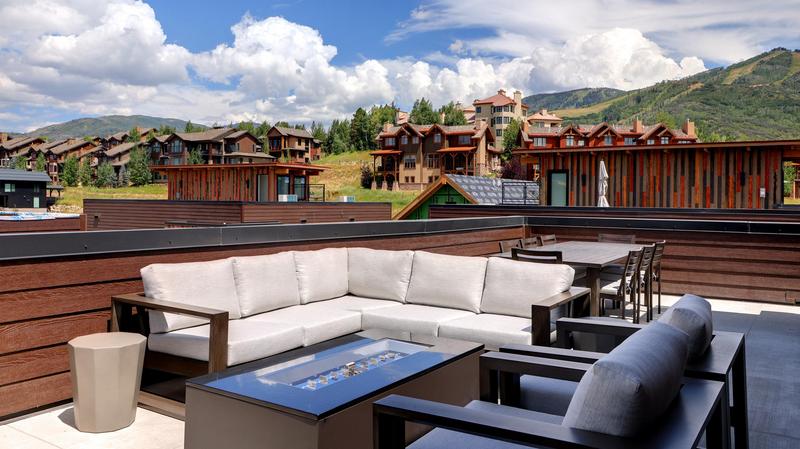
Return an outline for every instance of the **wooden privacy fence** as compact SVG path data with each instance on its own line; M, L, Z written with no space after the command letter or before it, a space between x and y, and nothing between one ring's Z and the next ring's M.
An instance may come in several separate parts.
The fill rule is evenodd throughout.
M638 241L649 242L667 240L663 263L664 292L675 294L691 293L714 298L794 304L800 301L800 211L783 211L772 214L767 211L743 211L744 220L734 214L721 212L665 209L653 210L651 219L644 217L647 211L635 210L601 209L568 211L563 208L501 206L439 205L431 207L431 218L447 218L513 215L526 215L529 232L537 234L556 234L559 240L596 240L599 233L635 234ZM674 215L670 218L660 218L658 214Z
M482 255L496 252L499 241L525 237L524 219L519 216L489 219L448 220L435 222L392 222L257 226L242 228L206 228L13 235L0 236L0 382L0 419L71 398L66 342L79 335L108 331L111 295L142 291L139 269L149 264L213 260L226 257L267 254L290 250L310 250L328 247L360 246L381 249L412 249L459 255Z

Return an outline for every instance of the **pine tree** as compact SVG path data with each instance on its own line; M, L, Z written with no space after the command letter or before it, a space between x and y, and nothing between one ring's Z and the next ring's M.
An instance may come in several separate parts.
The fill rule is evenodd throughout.
M36 160L35 169L37 171L44 172L46 168L47 164L45 157L43 153L38 153Z
M433 109L431 102L424 98L415 101L409 117L409 122L414 124L423 125L439 123L439 114L435 111Z
M274 125L278 127L289 128L291 127L288 122L284 121L279 121Z
M117 172L117 177L115 185L117 187L127 187L129 184L128 174L127 169L125 165L120 167L118 174Z
M258 137L264 138L272 127L272 126L269 122L265 121L263 121L256 129L254 134Z
M352 148L356 151L362 151L370 149L370 126L367 114L364 109L359 107L354 114L350 126L349 135Z
M67 157L63 165L62 169L61 178L66 186L71 187L76 186L78 181L78 173L79 169L78 162L77 158L73 155Z
M396 124L395 119L396 110L394 106L390 105L384 105L382 106L374 106L370 109L369 114L370 129L369 148L374 149L378 148L377 136L382 130L384 123Z
M114 168L108 163L104 162L98 166L96 178L94 184L97 187L107 187L112 186L115 178Z
M189 165L200 165L205 163L204 159L200 153L197 149L193 149L189 152L188 157L188 161L187 161Z
M140 142L142 137L137 127L133 127L129 132L128 134L128 138L125 140L128 142Z
M503 153L502 158L507 161L511 159L513 149L515 148L520 128L520 123L515 117L503 131L503 139L502 143Z
M195 128L190 119L186 124L184 130L184 132L189 133L195 132Z
M27 158L24 156L20 155L16 157L15 158L12 165L14 169L21 170L27 170Z
M468 125L467 120L463 112L455 103L451 101L451 102L446 105L442 106L439 110L440 115L444 112L444 119L443 124L447 126L464 125Z
M146 185L151 182L152 176L149 167L147 155L142 149L136 148L130 152L130 159L128 165L128 175L131 183L136 186Z
M89 187L92 183L92 177L91 156L87 155L87 156L83 158L81 162L78 171L78 181L82 187Z

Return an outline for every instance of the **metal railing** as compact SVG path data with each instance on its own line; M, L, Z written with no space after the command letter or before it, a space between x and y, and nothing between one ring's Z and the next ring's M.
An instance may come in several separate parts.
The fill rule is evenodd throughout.
M501 204L526 205L539 205L539 184L531 181L513 181L503 180L501 186Z

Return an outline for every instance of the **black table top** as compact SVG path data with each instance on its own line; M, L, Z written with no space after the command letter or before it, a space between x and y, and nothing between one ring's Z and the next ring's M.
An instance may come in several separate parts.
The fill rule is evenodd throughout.
M382 330L372 329L233 367L223 371L187 380L186 388L197 388L307 418L319 420L348 407L483 349L481 344L463 341ZM392 362L314 390L304 389L287 380L287 373L336 359L348 351L358 352L360 348L388 339L417 345L419 351Z
M573 266L580 266L592 268L603 268L612 264L626 257L630 251L642 250L643 244L635 244L603 242L569 241L565 242L527 248L531 250L552 251L561 251L563 263ZM511 258L511 252L499 253L494 256L507 258Z

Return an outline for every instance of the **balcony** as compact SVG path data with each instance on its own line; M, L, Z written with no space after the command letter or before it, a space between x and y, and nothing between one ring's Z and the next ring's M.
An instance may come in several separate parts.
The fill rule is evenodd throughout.
M0 440L9 447L124 447L177 448L185 446L181 405L165 400L158 412L153 411L152 391L139 398L151 404L139 409L133 425L115 432L94 434L76 431L65 342L78 335L107 331L111 314L109 298L141 289L139 270L147 264L213 260L226 257L345 246L360 246L395 250L408 249L467 256L485 256L498 252L498 242L554 233L560 241L588 242L596 239L599 233L632 233L643 242L666 239L662 304L666 310L686 291L710 298L716 331L742 332L746 339L750 448L797 447L800 441L795 419L800 409L800 387L796 371L800 358L800 283L800 227L796 211L739 211L645 210L530 207L516 204L512 206L431 206L431 220L392 222L262 225L228 227L89 232L65 232L0 235L0 276L8 281L0 284L0 392L0 420ZM145 385L155 379L145 375Z

